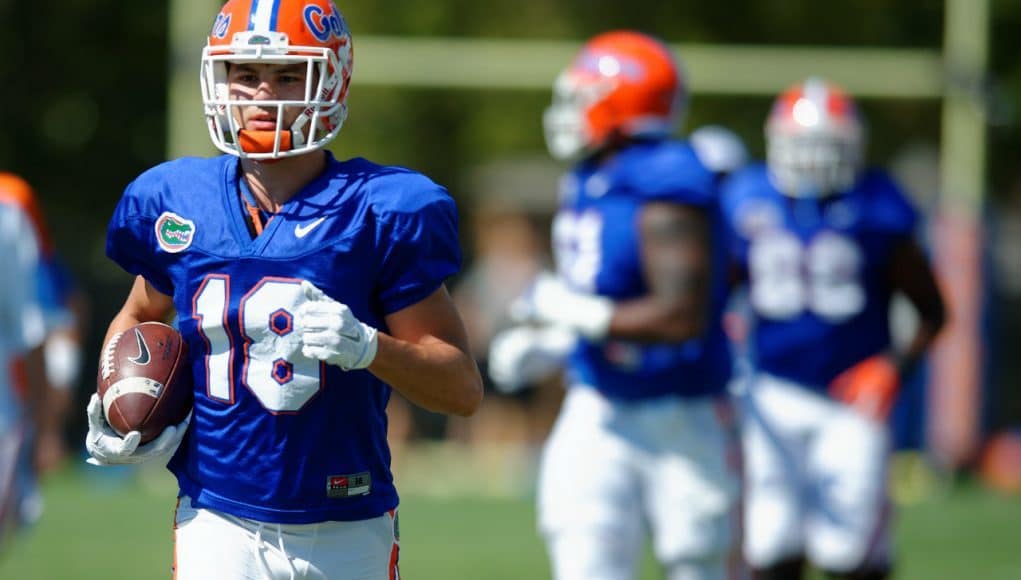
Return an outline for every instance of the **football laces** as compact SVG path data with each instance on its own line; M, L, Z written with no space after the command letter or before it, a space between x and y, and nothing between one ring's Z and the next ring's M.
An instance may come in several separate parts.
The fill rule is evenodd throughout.
M104 349L101 364L101 372L103 380L107 380L114 371L114 355L118 344L123 335L123 330L113 336Z

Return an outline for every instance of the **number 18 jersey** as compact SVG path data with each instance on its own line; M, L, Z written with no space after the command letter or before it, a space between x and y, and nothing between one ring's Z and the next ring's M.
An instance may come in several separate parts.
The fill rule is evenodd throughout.
M823 198L797 199L782 195L772 184L765 165L751 166L731 177L723 186L723 208L732 233L732 251L748 282L748 298L755 317L751 348L758 369L822 391L839 373L860 361L890 347L888 313L893 290L888 275L888 260L896 244L913 235L918 218L916 212L888 175L877 170L867 171L851 191Z
M187 342L195 387L195 407L189 433L168 466L193 505L265 522L294 523L365 519L378 516L397 506L386 436L386 406L391 389L366 370L346 371L303 356L295 315L304 300L300 282L306 279L346 306L362 321L386 332L385 316L416 303L433 293L460 266L456 207L443 188L411 170L376 165L360 158L339 163L329 156L326 170L284 205L255 240L249 235L239 197L239 162L232 156L209 159L183 159L163 164L143 174L127 188L109 224L107 254L131 273L139 274L161 292L173 297L178 327Z

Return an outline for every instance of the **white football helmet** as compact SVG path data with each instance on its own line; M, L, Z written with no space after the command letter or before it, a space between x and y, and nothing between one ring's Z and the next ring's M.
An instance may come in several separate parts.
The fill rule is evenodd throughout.
M839 88L818 78L811 78L790 88L777 97L766 125L767 163L773 183L783 194L793 197L820 197L849 190L857 180L863 164L865 137L865 131L854 101Z

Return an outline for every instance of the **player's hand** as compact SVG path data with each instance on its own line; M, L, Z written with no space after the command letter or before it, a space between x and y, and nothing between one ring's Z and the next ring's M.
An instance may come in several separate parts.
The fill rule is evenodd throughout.
M90 455L87 462L94 465L111 465L136 464L158 458L169 458L176 450L187 430L191 419L191 412L179 425L166 427L160 435L145 445L140 445L141 435L140 431L131 431L123 438L113 430L104 417L102 402L95 392L88 403L87 414L89 428L86 440L86 447Z
M297 325L301 331L302 351L304 356L322 361L339 367L344 370L362 369L368 367L376 357L378 343L376 329L359 321L347 306L333 299L308 281L303 281L302 286L306 299L299 309L297 315Z
M516 392L529 385L543 380L551 376L560 369L566 356L576 344L575 333L563 327L547 327L517 326L498 333L491 341L488 357L488 372L498 390L505 393Z
M538 275L526 293L511 305L509 315L518 323L536 323L567 327L590 339L602 339L608 331L613 311L613 302L605 297L578 292L571 289L557 276L549 272L543 272Z
M885 423L892 410L900 384L900 374L893 360L884 355L877 355L864 360L837 376L830 385L830 392L833 397L849 405L859 412L873 420Z

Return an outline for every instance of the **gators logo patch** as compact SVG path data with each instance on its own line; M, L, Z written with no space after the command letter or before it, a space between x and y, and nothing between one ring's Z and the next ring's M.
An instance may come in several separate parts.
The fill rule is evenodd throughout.
M169 253L178 253L188 248L192 243L195 232L195 225L193 221L184 218L172 212L164 212L155 222L155 232L158 243L163 250Z

